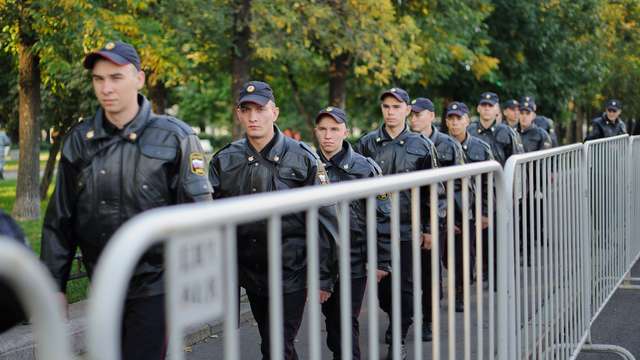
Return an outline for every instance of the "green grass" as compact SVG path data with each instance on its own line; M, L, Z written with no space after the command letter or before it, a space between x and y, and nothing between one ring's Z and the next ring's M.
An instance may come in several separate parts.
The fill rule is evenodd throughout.
M47 205L47 201L43 201L41 205L41 216L39 220L18 221L26 236L30 245L36 254L40 255L41 234L42 224ZM0 207L6 212L10 214L15 201L16 185L16 180L4 180L0 182ZM88 278L84 278L76 280L70 281L67 286L67 296L70 303L76 302L85 299L87 295L88 285ZM77 264L74 260L72 273L78 272ZM51 194L53 188L53 184L49 190Z

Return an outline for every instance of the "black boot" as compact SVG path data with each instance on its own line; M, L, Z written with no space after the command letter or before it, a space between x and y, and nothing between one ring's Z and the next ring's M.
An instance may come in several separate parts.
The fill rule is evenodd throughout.
M459 313L463 312L464 310L463 294L462 290L457 290L456 292L455 307L455 311Z
M407 353L406 347L404 343L404 341L402 341L400 349L400 359L394 359L393 356L393 349L392 345L389 345L388 349L388 353L386 359L389 360L398 360L402 359L403 360L407 359L408 354Z
M424 322L422 328L422 341L425 342L431 342L432 340L432 323L428 322Z
M392 328L391 324L390 324L387 329L385 335L385 344L389 344L388 345L392 344Z

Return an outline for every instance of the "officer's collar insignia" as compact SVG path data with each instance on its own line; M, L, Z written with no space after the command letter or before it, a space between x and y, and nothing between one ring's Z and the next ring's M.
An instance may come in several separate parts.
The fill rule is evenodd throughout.
M453 104L455 105L452 105L452 109L455 110L458 108L457 104Z
M192 152L190 155L190 164L191 172L199 176L204 176L205 174L205 170L204 157L202 153L196 152Z
M491 97L488 93L485 97L486 99L490 99Z
M335 109L334 108L330 106L326 108L325 111L327 112L331 112Z
M86 134L86 138L88 139L92 139L95 135L95 132L93 130L89 130Z
M348 169L349 165L348 167L348 164L344 164L343 167L344 169Z
M416 99L412 100L411 104L415 104L416 103Z
M110 42L106 44L105 47L106 50L111 50L115 48L115 44L114 42Z
M379 136L377 139L376 137L376 142L380 142L381 140L381 139Z
M273 161L278 162L280 158L278 158L280 157L276 155L275 157L274 155Z
M404 140L402 140L399 142L402 146L404 144Z
M481 133L482 131L479 127L477 130L478 133Z
M253 161L254 159L254 157L253 156L249 156L248 159L248 161Z
M131 133L129 134L129 138L131 141L135 141L137 138L137 134L135 133Z
M255 86L251 85L249 85L246 90L247 92L251 93L255 91Z

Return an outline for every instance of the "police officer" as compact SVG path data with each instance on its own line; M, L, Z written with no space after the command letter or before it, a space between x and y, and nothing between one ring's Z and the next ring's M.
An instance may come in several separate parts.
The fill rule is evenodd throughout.
M204 155L198 138L189 126L174 117L153 114L149 100L137 92L143 87L145 79L136 50L126 42L108 42L101 50L88 54L84 60L84 67L91 71L93 87L100 106L95 116L73 127L65 138L62 149L55 191L50 201L44 221L42 237L42 258L52 273L61 293L65 292L72 261L78 246L82 252L84 261L90 277L103 249L115 231L125 222L143 211L162 206L198 201L210 201L212 191L204 170ZM164 309L163 251L161 245L148 250L137 266L130 284L124 308L122 350L124 359L158 359L163 356L165 332Z
M520 119L516 129L518 132L522 141L523 147L525 152L529 152L552 148L551 138L548 133L534 123L535 111L535 103L528 101L520 103Z
M556 134L553 120L545 116L537 114L537 107L534 96L529 95L522 98L520 102L529 102L534 104L533 110L534 114L534 124L548 133L551 139L552 148L558 146L557 134Z
M431 140L436 148L439 167L451 166L464 164L463 156L463 152L460 144L444 133L438 130L433 124L433 120L435 117L435 111L433 103L430 99L421 97L411 101L411 116L410 120L411 128L414 132L420 133ZM421 258L422 266L422 284L423 326L422 337L423 341L432 341L432 303L431 290L432 286L431 281L431 253L430 249L423 249ZM446 223L446 192L441 191L439 205L441 217L439 223L441 227ZM461 201L460 182L455 182L456 219L461 220L461 210L462 206ZM446 231L439 231L442 241L446 241Z
M504 119L506 119L506 123L512 128L516 128L518 124L519 120L519 102L514 99L508 99L504 104L503 111Z
M1 126L0 128L0 180L4 180L4 172L5 160L6 154L8 150L6 149L11 145L11 141L6 132Z
M422 135L411 132L406 125L406 119L411 111L409 95L406 91L400 88L392 88L383 92L380 97L381 107L384 123L380 128L364 135L356 144L356 151L365 156L373 158L380 166L384 175L408 172L433 168L437 166L436 153L433 143ZM400 196L400 249L401 267L400 272L401 284L401 323L402 355L406 358L406 350L404 346L404 339L412 322L413 309L411 272L412 254L411 240L412 236L411 217L411 202L410 191L401 191ZM390 316L390 324L398 319L391 318L391 297L391 277L386 277L380 282L379 293L380 307ZM427 216L421 220L423 245L430 248L431 238L429 226L430 222ZM428 214L428 202L426 194L423 198L424 203L422 207L424 214ZM385 338L387 343L391 344L391 324L387 330ZM389 347L389 357L393 353Z
M605 107L606 111L599 117L593 119L588 134L585 139L585 141L609 137L625 134L627 133L626 126L620 117L622 109L622 103L616 99L611 99L606 102Z
M271 88L266 82L250 81L243 86L236 104L236 114L246 133L244 138L227 145L212 157L210 163L209 178L214 189L214 199L303 187L328 182L327 174L314 151L308 146L284 135L274 123L280 114ZM305 214L300 213L286 215L282 219L282 245L284 329L284 357L288 360L299 358L293 344L301 323L306 299L306 235ZM263 359L269 359L270 355L268 256L267 222L263 221L237 227L239 283L246 291L262 339L261 348ZM334 278L336 220L334 207L324 207L319 210L320 280L320 302L325 302L332 294Z
M329 178L332 183L373 177L382 175L380 168L374 161L355 152L346 140L349 132L347 125L347 114L341 109L337 107L328 107L321 110L316 117L315 135L319 146L318 156L325 165ZM366 285L367 251L366 224L366 200L362 199L350 203L351 278L352 352L352 359L360 360L359 333L359 316ZM377 257L378 262L376 273L378 282L390 272L390 246L389 199L385 197L378 197L377 216L377 232L378 236ZM337 283L334 293L327 301L322 304L322 311L326 318L327 344L335 359L341 359L340 310L340 291Z
M0 334L4 331L27 319L26 315L12 287L7 286L3 281L0 281ZM26 247L26 239L20 227L10 216L0 209L0 235L4 236L11 240L20 243Z
M470 134L479 138L487 143L492 147L492 151L496 160L504 166L507 160L511 155L523 152L522 145L518 135L513 129L503 123L497 123L495 119L499 111L498 103L500 98L494 93L490 92L486 92L481 95L477 109L479 116L479 120L471 123L468 128Z
M494 160L494 156L490 145L477 137L471 136L467 129L469 125L468 107L463 102L453 102L448 105L446 115L445 121L448 132L451 137L461 144L464 154L465 162L469 163ZM482 201L482 216L480 220L483 231L482 238L482 253L483 279L488 280L488 248L489 243L488 230L489 222L487 201L486 201L488 194L486 177L483 176L482 194L484 201Z

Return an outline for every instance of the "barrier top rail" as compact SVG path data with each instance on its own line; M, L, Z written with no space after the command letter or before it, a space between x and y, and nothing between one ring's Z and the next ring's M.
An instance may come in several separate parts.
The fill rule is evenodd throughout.
M616 136L603 138L591 140L585 142L584 145L587 146L593 145L601 143L609 142L620 139L624 138L628 138L629 136L628 134L624 134L622 135L618 135Z
M71 346L64 323L60 303L52 300L57 299L56 288L53 281L43 264L28 249L12 240L0 235L0 278L8 282L11 288L14 289L25 309L27 314L31 317L38 346L38 351L42 356L52 360L65 360L74 359L71 350Z
M521 154L514 155L510 156L505 164L504 173L512 173L513 169L516 166L524 162L533 161L551 157L552 156L582 149L584 145L579 143L568 145L559 147L543 150ZM599 141L598 139L593 141Z
M197 227L201 233L206 227L211 229L229 224L246 223L271 217L275 215L283 215L334 204L338 202L365 198L375 194L393 192L491 172L495 173L498 187L502 183L502 168L498 162L490 161L464 165L340 183L329 186L310 187L292 190L244 196L201 204L191 204L153 210L142 214L123 225L108 243L96 268L92 290L92 300L89 304L88 319L88 348L92 358L110 360L119 358L119 327L113 319L113 314L118 314L122 312L129 279L137 262L149 247L166 239L177 232L186 232Z

